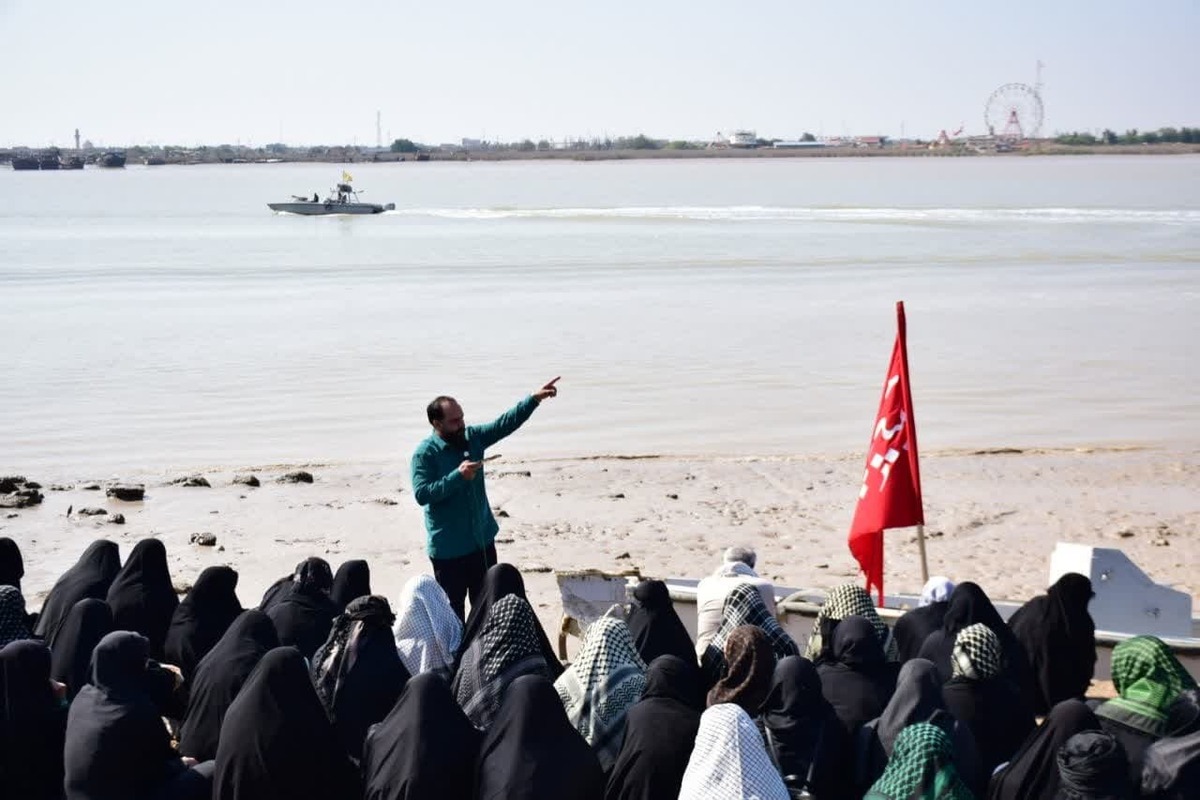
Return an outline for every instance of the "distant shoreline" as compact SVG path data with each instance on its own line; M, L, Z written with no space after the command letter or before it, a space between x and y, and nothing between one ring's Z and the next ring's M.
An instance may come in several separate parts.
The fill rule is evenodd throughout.
M740 148L621 150L577 150L430 152L428 161L511 161L544 160L599 161L657 159L675 160L690 159L866 158L891 157L909 158L932 157L937 158L960 157L1015 157L1073 155L1180 155L1200 153L1200 144L1077 145L1061 145L1052 143L1008 152L978 152L964 148L886 147ZM361 159L365 163L376 162L414 161L416 154L382 153L371 159Z
M418 162L613 161L636 160L751 159L906 158L967 158L1059 156L1179 155L1200 154L1200 143L1186 143L1066 145L1053 142L1041 142L1009 151L990 151L955 145L933 148L915 145L811 147L704 148L690 149L659 148L655 149L445 150L428 150L417 153L380 152L376 153L355 152L347 148L331 148L331 152L318 154L264 154L257 151L245 153L249 157L227 158L214 152L189 154L187 160L157 157L149 166L190 166L208 164L322 163L345 164ZM137 147L126 149L130 166L138 166L155 151ZM0 165L17 151L0 150Z

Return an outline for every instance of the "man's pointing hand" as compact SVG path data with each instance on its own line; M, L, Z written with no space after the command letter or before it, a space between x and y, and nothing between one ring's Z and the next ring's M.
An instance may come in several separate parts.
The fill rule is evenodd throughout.
M533 398L540 402L545 399L557 396L558 391L555 385L562 376L558 376L548 382L539 389L531 393Z

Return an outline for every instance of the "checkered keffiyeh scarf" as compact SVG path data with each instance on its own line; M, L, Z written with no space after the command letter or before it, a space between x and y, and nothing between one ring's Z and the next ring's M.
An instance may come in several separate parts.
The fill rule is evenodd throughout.
M593 749L605 771L611 767L620 751L624 736L625 716L628 708L640 699L646 684L645 676L646 666L638 652L626 623L621 620L608 616L597 619L588 629L583 647L574 662L554 683L570 721Z
M464 653L453 687L456 699L471 722L481 730L486 730L495 719L507 688L517 677L530 674L550 676L538 637L534 612L526 600L515 595L508 595L496 602L490 610L479 634Z
M1122 723L1149 734L1162 737L1167 733L1167 709L1180 693L1197 686L1196 681L1184 669L1164 642L1153 636L1138 636L1122 642L1113 649L1111 671L1113 682L1119 696L1102 704L1096 714Z
M905 800L918 797L942 800L973 800L974 795L962 781L953 764L953 744L943 729L932 723L924 722L907 726L898 735L893 753L883 774L865 796L865 800Z
M805 657L813 661L817 660L821 654L823 645L823 624L839 621L853 615L861 616L867 619L875 629L888 661L898 661L898 646L889 628L880 619L874 605L866 591L860 586L853 584L845 584L830 591L815 620L805 653Z
M726 665L724 651L727 640L734 630L743 625L750 625L760 628L769 638L776 661L790 655L799 655L799 648L766 607L756 586L746 582L733 587L724 602L722 623L703 654L702 664L712 684L724 673Z
M762 736L745 711L735 704L719 704L710 707L702 714L694 748L683 777L678 800L788 800L789 794L778 771L767 754Z
M32 634L25 608L25 602L20 590L13 586L5 585L0 587L0 648L14 641L32 638Z
M462 623L454 612L445 592L432 576L421 575L408 580L402 591L394 634L399 656L412 676L431 670L448 677L462 637Z
M960 630L956 637L952 652L952 677L980 681L995 677L1001 673L1001 645L995 633L983 623L975 623Z

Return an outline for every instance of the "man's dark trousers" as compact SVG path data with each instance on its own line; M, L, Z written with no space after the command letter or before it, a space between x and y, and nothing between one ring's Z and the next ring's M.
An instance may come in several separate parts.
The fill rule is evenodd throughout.
M487 570L498 562L494 542L484 549L459 557L447 559L430 559L433 567L435 579L448 596L451 606L460 619L465 619L464 606L465 600L469 594L473 608L478 593L482 587Z

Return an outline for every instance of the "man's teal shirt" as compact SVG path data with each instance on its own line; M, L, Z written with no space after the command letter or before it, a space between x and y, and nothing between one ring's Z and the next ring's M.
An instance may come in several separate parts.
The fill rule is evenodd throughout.
M413 455L411 465L412 487L416 501L424 508L428 555L435 559L455 558L483 550L494 541L498 528L487 498L485 483L485 468L482 464L472 481L466 481L457 470L463 460L482 460L488 448L517 430L532 414L539 402L528 396L491 423L466 427L467 447L466 452L447 443L434 433L421 442Z

